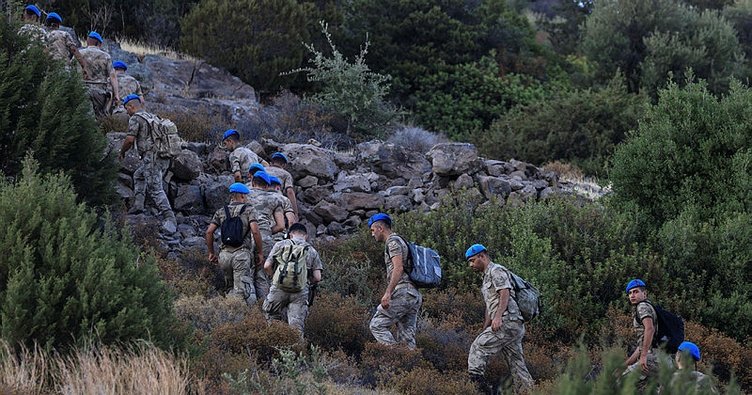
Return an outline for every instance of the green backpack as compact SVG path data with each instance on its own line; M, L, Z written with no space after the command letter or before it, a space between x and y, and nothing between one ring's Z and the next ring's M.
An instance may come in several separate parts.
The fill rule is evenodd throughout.
M293 293L302 291L305 287L307 283L307 270L306 261L309 245L302 245L291 243L281 248L275 255L273 259L275 263L276 267L273 277L273 285L284 291Z

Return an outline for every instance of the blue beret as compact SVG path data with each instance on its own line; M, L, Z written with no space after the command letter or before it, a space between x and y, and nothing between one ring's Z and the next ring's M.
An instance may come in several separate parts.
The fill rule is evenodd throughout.
M62 23L63 21L62 17L58 14L54 12L52 12L48 14L46 18L46 21L51 21L49 20L55 21L59 23Z
M384 213L377 213L370 217L368 221L368 226L369 228L375 223L379 221L383 221L387 223L390 227L392 223L392 221L391 217L388 214Z
M124 105L133 100L138 100L140 103L141 101L141 97L136 94L129 94L122 100L123 104Z
M646 284L640 279L633 279L627 284L626 289L626 293L629 293L631 289L639 287L641 287L645 288Z
M230 193L235 193L248 194L251 192L250 191L246 185L242 183L237 182L230 185L229 190Z
M41 16L41 11L36 6L32 4L33 5L28 5L25 7L25 11L29 11L33 13L38 17Z
M253 179L253 181L260 181L266 184L266 185L270 185L271 184L270 175L267 173L263 171L258 171L254 174Z
M683 351L689 353L695 361L700 361L701 357L700 349L697 345L693 343L688 341L684 341L678 346L678 351Z
M285 161L285 162L289 162L289 161L285 154L284 154L280 152L276 152L272 154L271 158L272 160L277 159L281 159Z
M250 165L249 169L249 173L254 173L254 174L259 171L264 172L265 172L265 168L262 164L258 163L254 163Z
M114 61L112 65L114 69L120 69L127 70L127 65L125 62L118 60L116 61Z
M91 38L95 39L101 43L103 42L103 39L100 34L94 31L93 31L88 34L89 39L90 38Z
M482 252L487 251L486 247L484 245L480 244L473 244L473 245L469 247L466 251L465 256L466 260Z
M281 180L277 177L275 176L271 176L270 174L270 185L277 184L281 186L282 184Z
M228 130L224 132L223 137L223 141L233 135L237 135L239 139L240 135L239 132L236 130L232 129L228 129Z

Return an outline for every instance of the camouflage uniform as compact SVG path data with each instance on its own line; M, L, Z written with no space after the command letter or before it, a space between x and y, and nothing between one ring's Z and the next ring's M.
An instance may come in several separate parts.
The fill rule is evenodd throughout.
M293 178L289 172L282 168L270 165L270 166L266 167L266 171L268 174L279 178L282 183L282 188L281 190L284 195L288 188L294 188L293 182Z
M47 45L47 33L45 29L40 25L35 23L29 23L22 25L18 32L18 36L24 36L28 37L30 41L30 45L36 42L46 47Z
M271 194L274 198L278 200L281 207L285 216L289 213L294 213L294 211L290 200L285 196L280 193L276 192L272 192ZM278 232L273 234L273 239L275 242L280 241L285 239L286 234L283 230L282 232ZM287 223L287 220L285 220L285 228L288 228L291 224Z
M492 319L495 315L500 303L499 290L509 289L510 294L506 310L502 315L502 326L498 331L493 331L490 325L477 337L471 346L468 357L468 370L470 375L479 376L484 375L489 359L494 355L501 352L509 367L516 393L522 393L529 392L533 386L533 380L526 366L523 354L522 342L525 332L525 328L522 316L514 298L515 294L510 279L509 272L502 266L491 262L485 272L481 289L486 306L486 315Z
M169 159L158 158L153 148L152 138L149 123L139 114L145 111L141 110L130 117L127 135L135 137L136 144L141 161L141 165L135 171L133 175L134 183L134 200L133 209L143 210L145 206L145 198L147 194L154 201L155 205L164 219L175 221L175 217L170 206L169 201L163 188L162 180L169 166Z
M248 305L254 305L257 300L251 273L251 265L253 264L252 253L254 246L254 241L251 233L249 229L249 224L256 221L256 214L252 206L244 203L232 202L228 206L228 210L233 217L237 216L243 206L246 207L240 217L246 232L243 245L239 247L233 247L222 244L219 254L219 265L223 272L226 286L232 285L232 289L227 294L236 296L245 300ZM211 223L219 227L227 218L224 207L216 211L211 221Z
M313 275L313 271L318 270L323 270L323 264L317 251L307 242L303 240L293 240L288 239L275 243L271 251L267 260L271 260L278 251L285 246L292 244L305 245L309 246L306 255L306 266L308 274L308 284L302 291L295 293L287 292L277 288L274 284L271 285L270 290L263 304L263 310L268 320L271 319L283 320L283 310L287 307L287 321L290 326L298 330L302 336L304 329L304 322L308 312L308 301L309 287L312 282Z
M282 208L276 199L272 196L270 192L255 188L250 188L249 202L254 208L257 214L257 219L262 240L263 254L265 260L274 246L274 242L271 229L274 222L274 213ZM264 271L261 266L264 262L259 262L256 268L255 275L255 286L257 297L261 299L265 298L269 292L270 284L270 280Z
M113 71L112 66L112 61L110 55L98 47L90 46L80 50L82 57L86 60L90 74L84 82L87 88L88 92L95 114L98 118L109 115L113 97L113 93L110 80L110 76Z
M118 73L117 76L118 86L118 90L119 96L123 97L123 98L131 94L136 94L143 97L143 94L140 83L134 77L124 73ZM125 109L122 103L118 103L115 108L114 113L124 113Z
M79 47L80 43L73 39L69 33L63 30L58 29L47 32L47 42L49 54L53 59L62 61L68 64L71 58L71 48L76 49Z
M251 164L260 162L258 155L256 154L248 148L243 146L239 146L230 153L229 158L232 173L240 172L243 179L247 179L247 175Z
M645 318L651 317L655 328L657 328L657 313L650 303L639 302L635 308L635 315L633 318L633 328L638 337L636 345L638 350L638 361L626 368L622 375L626 375L634 371L641 371L639 379L643 383L649 376L657 376L659 369L659 354L658 349L652 348L648 351L647 359L648 373L646 374L642 373L639 358L642 347L643 339L645 328L642 322ZM673 364L670 357L664 357L665 361L672 366Z
M673 375L670 384L670 388L679 392L677 393L688 393L694 390L698 394L717 394L719 393L711 378L700 372L696 371L677 370Z
M389 308L385 309L379 304L375 314L370 322L370 331L379 343L390 345L404 342L411 350L416 348L415 337L418 313L422 302L422 296L409 279L408 274L404 270L392 294ZM408 246L396 233L392 233L386 241L384 257L386 268L387 282L390 278L394 268L392 258L398 256L402 257L403 267L408 264ZM395 323L397 331L396 339L390 329Z

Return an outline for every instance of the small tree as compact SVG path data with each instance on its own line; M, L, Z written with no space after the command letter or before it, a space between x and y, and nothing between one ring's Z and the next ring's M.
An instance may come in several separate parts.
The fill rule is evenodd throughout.
M176 345L178 341L170 297L158 274L154 259L148 255L142 255L126 235L115 230L110 222L101 223L96 214L82 204L78 205L68 177L60 174L42 176L37 161L28 158L24 161L21 179L13 184L0 179L0 251L0 331L2 338L12 344L23 343L29 346L36 342L48 348L61 348L96 337L104 343L148 338L162 346Z
M397 111L383 99L388 95L390 76L372 72L365 62L365 57L368 53L369 43L367 38L359 53L352 62L348 61L335 45L328 30L328 25L322 21L320 25L331 51L331 56L327 56L324 52L318 50L311 44L304 44L313 57L310 61L314 67L300 68L284 74L305 72L308 82L317 83L320 87L320 91L310 97L310 100L345 118L347 122L347 134L353 133L361 135L382 135L399 115Z

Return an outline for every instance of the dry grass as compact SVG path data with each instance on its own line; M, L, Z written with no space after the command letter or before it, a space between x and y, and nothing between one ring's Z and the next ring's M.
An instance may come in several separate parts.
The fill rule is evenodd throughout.
M546 171L551 171L557 173L560 181L571 183L573 187L572 191L578 195L583 196L591 200L599 198L612 191L611 185L601 186L595 177L588 177L575 165L558 161L554 161L546 164L542 167Z
M45 393L48 364L48 359L44 352L35 347L32 351L23 346L18 353L10 347L5 341L0 341L0 388L11 393L28 394L40 394Z
M120 39L119 43L122 50L136 54L140 58L142 58L146 55L157 55L176 60L181 60L196 61L197 59L189 55L182 53L171 48L156 45L139 41L135 41L127 39Z

